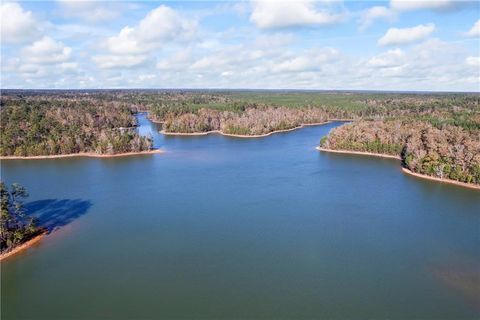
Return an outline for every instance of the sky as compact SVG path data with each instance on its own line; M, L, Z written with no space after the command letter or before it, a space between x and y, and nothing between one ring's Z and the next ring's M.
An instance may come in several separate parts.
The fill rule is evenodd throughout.
M75 89L102 88L189 88L365 90L430 91L480 91L480 2L444 0L416 1L342 1L338 0L318 1L301 0L293 1L164 1L25 1L2 1L1 6L1 88L42 88Z

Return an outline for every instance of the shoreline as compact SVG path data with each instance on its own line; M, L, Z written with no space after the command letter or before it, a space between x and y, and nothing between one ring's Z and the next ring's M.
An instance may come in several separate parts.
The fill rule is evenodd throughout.
M50 155L36 156L0 156L0 160L32 160L51 159L64 158L79 157L102 158L109 158L130 156L163 153L164 151L160 149L154 149L152 150L142 151L136 152L132 152L113 154L98 154L91 152L78 153L68 154Z
M374 153L366 152L355 151L341 150L326 149L318 146L315 148L320 151L327 152L343 154L349 154L362 155L379 157L386 158L401 160L401 157L392 155Z
M0 261L1 261L22 251L30 247L42 239L47 233L46 230L27 241L17 246L11 250L7 252L0 254Z
M407 168L402 167L402 171L407 174L417 177L425 179L444 183L451 184L463 187L468 188L479 190L480 190L480 185L476 185L468 183L453 180L449 179L444 179L427 175L416 173Z
M407 168L401 167L402 171L407 174L420 178L443 183L451 184L471 189L480 190L480 185L476 185L468 183L453 180L449 179L444 179L414 172ZM318 146L315 148L320 151L327 152L343 154L351 154L360 155L373 156L401 160L401 157L397 156L388 155L373 153L355 151L339 150L326 149Z
M225 133L220 130L215 130L203 132L190 133L170 132L166 132L164 129L159 132L165 135L176 136L202 136L215 133L221 135L230 137L243 138L257 138L266 137L276 133L288 132L292 131L308 126L316 126L328 124L333 121L325 121L327 122L310 123L302 124L299 126L293 128L280 130L276 130L268 133L257 135L249 135L231 134Z
M359 119L355 119L339 118L331 118L333 119L329 119L329 121L336 122L351 122Z
M154 119L150 117L149 113L147 113L147 119L153 123L159 124L163 124L165 121L158 120L154 120Z

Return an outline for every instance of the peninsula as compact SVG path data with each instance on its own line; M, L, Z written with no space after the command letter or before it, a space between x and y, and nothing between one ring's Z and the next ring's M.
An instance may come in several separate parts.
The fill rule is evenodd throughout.
M447 124L437 127L428 122L415 119L393 119L372 121L362 120L333 129L329 134L321 140L318 150L329 152L359 154L400 159L403 171L414 176L476 189L480 189L480 130L473 128Z
M0 227L2 231L0 237L0 261L21 251L29 247L40 240L47 232L44 228L38 227L35 219L25 214L25 210L23 204L24 199L28 197L26 189L17 183L13 183L9 189L4 182L0 182L0 200L1 204Z

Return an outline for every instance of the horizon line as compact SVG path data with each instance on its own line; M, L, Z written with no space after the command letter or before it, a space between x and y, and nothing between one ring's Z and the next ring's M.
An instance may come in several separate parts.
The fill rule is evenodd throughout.
M156 90L189 91L293 91L316 92L362 92L399 93L457 93L480 94L480 91L463 91L429 90L417 90L377 89L379 90L371 89L314 89L282 88L191 88L185 87L145 88L138 87L126 88L118 88L112 87L114 88L0 88L0 91L108 91L129 90L133 91L138 90L152 91Z

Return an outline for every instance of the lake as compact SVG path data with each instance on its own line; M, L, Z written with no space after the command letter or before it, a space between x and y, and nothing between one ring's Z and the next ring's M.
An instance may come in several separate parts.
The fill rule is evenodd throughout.
M2 319L101 319L145 318L160 319L320 319L471 319L480 317L474 296L479 292L480 242L480 195L478 191L403 175L398 160L323 153L314 150L320 139L339 123L310 127L257 139L232 138L218 135L184 137L162 136L158 128L141 113L138 117L141 134L152 134L156 145L167 152L160 154L104 159L84 158L2 161L2 179L8 183L19 182L30 191L27 206L53 232L35 246L4 261L1 266Z

